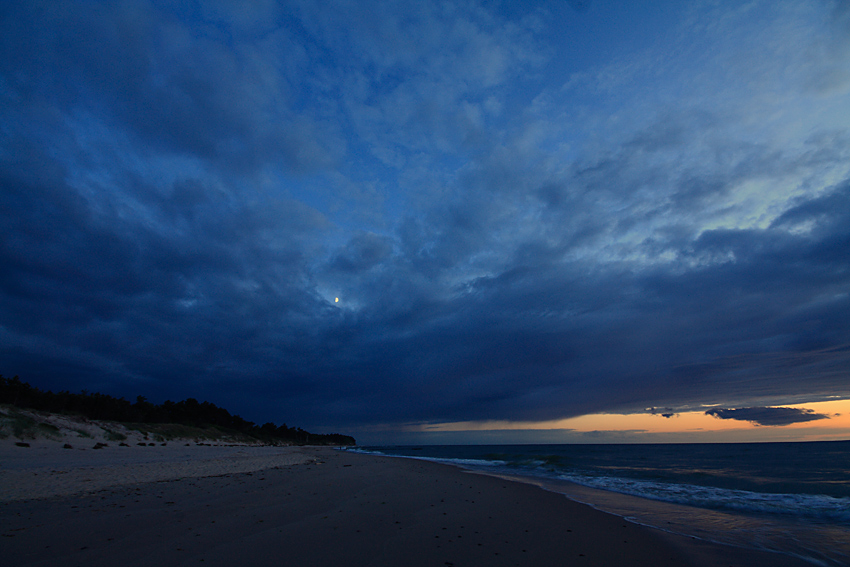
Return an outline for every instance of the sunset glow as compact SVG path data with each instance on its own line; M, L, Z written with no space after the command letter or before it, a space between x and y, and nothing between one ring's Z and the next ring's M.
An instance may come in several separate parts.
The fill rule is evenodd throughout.
M811 410L825 418L785 425L762 425L748 421L721 419L706 414L705 410L676 413L670 417L649 413L620 414L612 413L591 414L567 419L536 422L485 421L481 422L460 422L410 426L411 431L426 433L462 433L474 439L476 432L546 431L554 434L560 432L564 442L758 442L781 441L818 441L850 439L850 399L781 406L803 410Z

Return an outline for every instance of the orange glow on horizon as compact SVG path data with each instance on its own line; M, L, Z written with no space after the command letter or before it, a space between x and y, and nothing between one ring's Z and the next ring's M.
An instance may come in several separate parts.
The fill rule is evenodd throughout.
M471 432L561 430L570 438L591 434L612 439L628 437L630 441L676 440L680 442L785 441L841 440L850 439L850 400L831 401L773 406L810 410L827 418L782 425L763 425L736 419L723 419L705 414L704 410L678 413L670 417L650 413L616 414L612 413L590 414L566 419L534 422L490 421L474 421L415 425L410 429L423 432Z

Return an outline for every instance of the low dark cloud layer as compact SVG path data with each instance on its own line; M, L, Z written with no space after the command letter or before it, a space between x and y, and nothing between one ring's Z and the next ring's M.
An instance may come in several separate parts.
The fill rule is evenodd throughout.
M681 13L668 22L645 21L662 47L619 33L598 16L601 2L557 3L506 14L476 3L419 7L341 3L333 9L304 0L290 5L257 4L234 11L159 3L7 3L0 12L0 369L53 389L92 390L155 400L193 396L230 407L249 419L283 421L315 429L486 419L553 419L595 412L718 405L742 409L850 396L850 125L845 117L850 87L835 53L850 53L844 27L823 28L830 5L801 8L790 2L765 20L739 20L741 14ZM592 30L602 52L567 40ZM812 75L832 77L829 87L812 92ZM751 44L781 30L783 42Z
M814 410L798 408L780 407L750 407L746 408L728 409L717 408L708 410L704 413L720 419L729 419L747 421L764 426L784 426L793 424L825 419L830 419L827 415L815 413Z

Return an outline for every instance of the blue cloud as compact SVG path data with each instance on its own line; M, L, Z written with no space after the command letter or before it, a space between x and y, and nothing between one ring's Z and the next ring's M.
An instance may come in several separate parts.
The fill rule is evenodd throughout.
M478 419L551 419L592 412L695 405L720 394L730 408L846 394L850 309L847 292L850 209L848 94L835 65L847 38L825 6L782 3L774 10L729 13L727 7L664 7L662 15L635 7L614 11L605 3L546 3L530 8L477 4L413 7L403 3L316 4L306 1L244 8L177 8L157 2L126 4L10 3L0 18L0 282L0 371L58 389L99 389L123 396L205 397L259 421L286 419L306 426Z
M748 407L746 408L726 409L718 408L707 410L706 414L722 419L728 419L748 421L764 426L782 426L830 418L826 415L815 413L814 410L797 408L781 407Z

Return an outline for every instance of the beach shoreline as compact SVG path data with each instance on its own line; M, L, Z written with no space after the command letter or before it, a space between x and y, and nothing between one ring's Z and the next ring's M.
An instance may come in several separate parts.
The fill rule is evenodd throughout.
M614 445L477 445L366 447L353 449L372 454L430 460L458 466L468 470L532 484L636 523L674 534L735 547L769 551L800 558L820 567L842 567L850 564L850 534L848 520L846 471L846 441L808 444Z
M259 454L237 454L246 448L226 448L231 455L203 459L201 450L222 448L200 447L193 458L142 463L108 464L106 451L98 455L104 475L111 476L112 486L97 489L77 483L82 492L25 499L17 497L0 500L3 554L15 565L83 564L88 565L173 565L202 562L206 565L440 565L605 565L702 566L715 565L796 567L808 564L791 557L723 546L664 533L632 523L532 485L484 475L472 474L453 466L412 459L382 457L317 447L247 448ZM141 482L129 472L145 465L170 471L170 479ZM44 486L32 472L45 467L17 468L30 473L32 484ZM53 476L66 484L73 471ZM2 475L16 472L3 468Z

